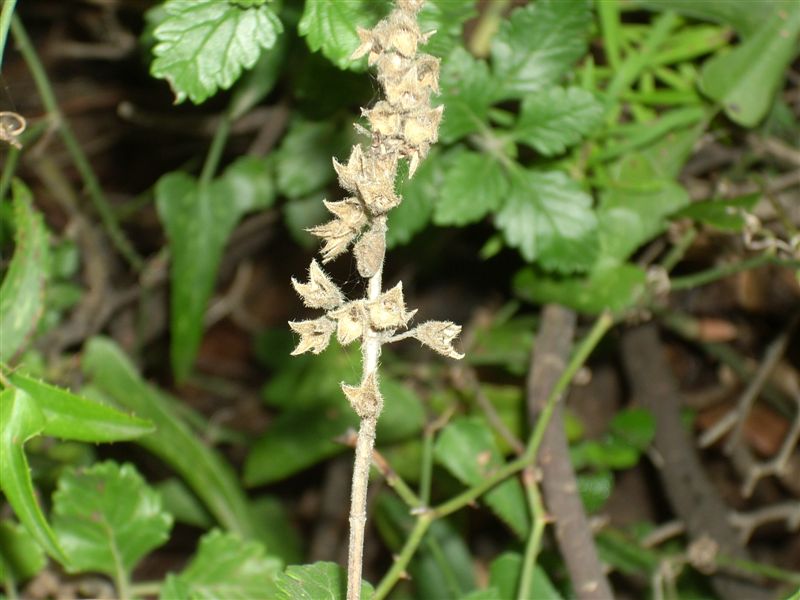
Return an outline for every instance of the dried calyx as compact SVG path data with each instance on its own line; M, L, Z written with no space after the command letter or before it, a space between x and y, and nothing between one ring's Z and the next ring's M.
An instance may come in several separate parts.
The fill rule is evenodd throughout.
M371 137L369 146L354 145L346 162L333 161L340 185L350 195L343 200L324 203L334 218L308 231L322 240L322 262L327 263L346 252L351 246L359 274L377 285L369 285L370 294L364 299L349 301L315 260L310 265L308 282L291 281L307 307L326 310L325 317L289 324L301 336L293 355L308 351L318 353L325 349L334 333L341 344L346 345L358 339L379 345L397 338L414 337L427 346L448 357L461 358L451 344L462 328L448 321L428 321L399 336L394 336L397 330L407 328L415 312L406 310L401 283L387 292L380 293L380 280L386 245L386 214L403 200L394 187L400 160L407 160L410 178L436 141L443 108L430 106L431 93L438 93L439 59L416 51L434 32L421 33L415 17L424 0L398 0L396 9L372 30L358 29L361 44L352 55L353 60L367 55L369 66L376 66L378 79L384 91L384 98L371 108L362 110L370 129L356 127ZM359 415L379 413L382 402L377 387L375 371L366 372L359 386L343 385L344 392Z

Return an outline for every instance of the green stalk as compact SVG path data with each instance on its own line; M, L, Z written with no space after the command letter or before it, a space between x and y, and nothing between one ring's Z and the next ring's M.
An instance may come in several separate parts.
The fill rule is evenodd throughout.
M11 31L33 77L43 103L50 117L56 126L64 144L87 189L88 195L113 244L133 269L138 272L143 268L143 261L133 247L120 226L103 192L98 179L68 123L62 115L44 68L19 18L14 16L11 22Z
M7 43L8 33L11 23L12 16L14 11L17 0L2 0L3 2L2 9L0 9L0 73L2 73L2 67L5 48Z
M546 524L546 514L538 485L532 468L528 467L523 474L525 491L532 519L531 532L528 538L524 555L519 588L517 596L518 600L527 600L531 597L531 590L542 537Z
M800 269L800 260L784 259L768 254L762 254L746 260L716 267L690 275L673 278L670 285L672 291L698 287L732 275L768 264L773 264L796 269Z
M427 512L419 517L406 542L403 548L390 569L380 582L373 596L373 600L382 600L386 597L405 571L407 566L425 534L435 518L432 512Z
M221 158L231 130L232 118L230 110L226 110L221 119L216 129L212 142L205 160L199 180L201 187L207 186L212 180L218 169Z

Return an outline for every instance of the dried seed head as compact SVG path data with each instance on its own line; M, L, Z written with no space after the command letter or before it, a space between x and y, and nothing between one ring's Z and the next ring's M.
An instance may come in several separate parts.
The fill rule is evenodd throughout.
M357 49L350 55L350 60L355 61L371 52L373 47L373 39L372 32L359 26L357 29L357 34L361 42Z
M364 378L359 386L351 386L343 382L341 384L342 390L356 413L362 418L379 415L382 409L383 399L378 388L376 372L373 371Z
M350 156L346 165L339 163L334 157L333 165L339 177L340 186L351 193L356 193L358 180L363 179L363 153L360 145L353 145Z
M391 138L399 135L401 130L401 117L386 101L380 101L372 109L362 111L369 121L372 132L376 133L382 136Z
M309 233L323 239L324 244L322 250L324 264L328 262L346 251L348 247L367 222L367 217L361 204L358 199L353 197L337 202L324 201L325 206L336 218L322 225L308 229Z
M416 312L416 311L406 312L402 289L402 282L399 282L394 288L384 293L375 300L368 304L369 323L374 329L379 330L395 329L401 327L405 327Z
M329 312L328 317L336 320L336 328L337 340L344 346L349 344L362 336L364 331L366 320L366 315L363 301L352 301L335 310Z
M354 247L353 251L359 273L364 278L372 278L380 269L384 260L386 244L386 230L385 219L378 219L373 222L372 226L359 240Z
M397 5L399 9L406 12L415 13L419 11L422 7L424 3L424 0L398 0Z
M344 297L341 291L322 269L316 261L312 260L309 270L309 279L308 283L301 283L292 278L292 284L294 288L301 297L307 307L312 308L332 309L340 305L344 302Z
M326 317L322 317L317 319L297 322L289 322L289 325L293 331L300 334L301 338L297 346L291 354L298 355L308 351L318 354L324 350L328 345L332 334L335 328L335 323Z
M453 340L461 333L461 326L448 321L428 321L417 326L413 331L413 336L425 345L443 355L456 359L461 359L464 355L457 352L452 345Z

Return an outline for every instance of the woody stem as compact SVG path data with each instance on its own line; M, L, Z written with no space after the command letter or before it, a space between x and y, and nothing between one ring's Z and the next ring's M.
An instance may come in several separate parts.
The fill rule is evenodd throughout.
M347 600L360 600L363 563L363 550L365 537L367 493L370 467L380 409L380 403L376 410L361 418L355 453L351 493L349 549L348 555ZM363 354L362 382L372 373L377 371L382 341L378 332L369 327L365 332L362 350ZM367 297L369 301L374 301L381 295L382 287L382 266L368 281ZM385 216L377 217L385 220Z

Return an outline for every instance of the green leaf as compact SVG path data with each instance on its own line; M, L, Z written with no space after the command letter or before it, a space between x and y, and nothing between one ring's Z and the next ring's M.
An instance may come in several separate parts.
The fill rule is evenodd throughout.
M286 571L277 576L275 581L276 591L275 600L343 600L346 596L346 571L336 564L329 562L316 562L312 564L292 566L287 567ZM368 582L364 581L361 587L361 597L368 600L373 596L374 589Z
M615 167L609 187L602 195L598 213L601 254L598 268L619 264L626 259L642 245L661 233L666 227L666 217L689 203L688 195L682 186L670 180L661 178L650 160L641 154L633 153L628 155Z
M607 501L611 495L614 483L613 474L608 470L602 470L594 473L581 473L577 475L578 490L584 506L585 510L590 513L597 512Z
M283 29L282 23L267 5L244 9L229 3L215 0L169 0L163 5L167 15L154 31L157 43L153 51L155 57L150 72L154 77L165 79L170 83L178 103L182 102L188 97L194 104L200 104L221 89L229 89L244 70L255 65L263 50L272 48Z
M305 38L310 49L315 52L321 50L322 54L341 69L354 69L363 70L366 60L351 61L350 57L360 44L360 40L357 34L357 27L370 28L379 20L382 15L385 4L367 0L349 0L332 2L328 0L306 0L303 14L298 26L298 33Z
M264 524L264 533L261 538L270 554L283 560L284 564L302 563L304 555L303 549L304 541L299 530L294 526L292 517L289 510L279 498L274 496L261 496L252 504L254 517Z
M597 314L607 309L615 313L621 313L638 302L646 290L646 275L643 269L635 265L624 263L617 266L609 266L596 269L587 277L554 277L530 267L520 270L513 279L513 288L516 295L523 299L537 304L554 303L562 304L583 313Z
M451 143L468 134L487 128L489 109L496 98L494 85L486 62L475 58L463 47L457 46L441 65L440 83L442 92L438 99L439 104L446 106L439 132L440 141Z
M656 551L644 547L620 531L609 527L598 532L595 539L601 561L628 575L638 575L649 576L656 572L663 559Z
M522 557L519 553L513 552L504 552L490 563L489 570L489 584L499 590L497 598L515 598L517 590L519 586L522 567Z
M435 200L442 188L445 171L441 162L447 155L442 156L435 146L410 180L406 177L398 177L398 191L403 200L400 205L388 213L388 230L386 236L387 249L408 243L416 233L422 230L427 226L432 214Z
M713 199L693 203L680 210L673 215L674 218L689 218L724 231L736 232L741 231L745 224L742 212L751 212L761 198L760 194L754 193L727 200Z
M477 15L476 5L469 1L437 0L427 0L418 15L420 29L423 33L436 30L435 34L421 50L427 53L441 58L447 56L456 46L460 45L462 39L464 23Z
M258 536L261 526L251 518L246 498L228 462L217 452L203 443L200 438L179 417L173 401L143 381L127 358L112 341L102 338L95 338L89 341L83 356L83 369L97 387L105 393L118 405L130 409L139 417L149 419L156 427L156 432L137 439L137 443L152 452L180 474L222 526L245 537Z
M796 3L773 13L752 36L728 53L715 56L704 64L701 75L700 88L708 96L723 106L726 114L733 121L746 127L753 127L765 117L773 103L775 95L783 84L786 70L798 52L797 39L800 32L800 8Z
M200 342L205 308L214 286L217 270L227 239L237 223L246 212L271 205L275 194L268 165L263 158L244 157L229 167L220 178L205 186L187 174L178 172L168 173L157 182L155 190L158 212L167 232L172 260L171 269L171 360L176 379L180 381L188 375Z
M24 391L18 388L7 388L0 393L0 487L21 523L25 526L32 537L54 558L64 565L68 564L68 559L58 542L36 499L30 472L23 447L26 442L42 432L45 425L45 416L30 396Z
M579 185L561 171L544 171L518 170L511 175L511 186L505 206L497 213L495 221L497 228L501 230L508 245L517 248L526 260L539 262L544 268L565 273L586 270L596 261L597 249L596 218L591 209L592 198L580 189Z
M545 156L551 156L560 154L595 130L602 122L604 111L603 105L597 100L591 92L575 87L565 88L553 87L523 98L519 117L511 133L515 139L532 147Z
M621 411L614 415L609 425L610 432L632 446L641 451L645 451L653 441L655 433L655 423L653 414L648 410L641 408L629 408Z
M46 558L42 549L22 525L4 519L0 524L0 582L23 582L40 572L46 565Z
M528 94L547 88L559 82L569 71L575 62L586 53L588 35L592 20L590 4L587 0L539 0L514 11L508 20L503 22L492 42L491 52L495 84L498 96L504 99L521 98Z
M276 42L275 46L268 52L263 53L253 67L243 75L233 90L228 108L230 119L234 121L246 114L266 97L274 88L282 69L286 63L286 56L288 43L287 36L281 36Z
M89 442L109 442L133 439L153 431L154 427L148 422L105 405L71 393L66 390L23 375L17 372L9 376L13 385L27 392L42 411L45 418L43 434L70 440Z
M332 156L343 156L349 149L348 143L352 138L348 135L349 129L337 119L328 119L324 121L311 121L297 116L291 122L287 133L275 154L276 182L280 192L290 198L297 199L319 190L333 179L335 174L332 164Z
M505 367L513 374L522 375L527 372L531 349L533 345L536 318L525 316L518 316L499 323L492 323L488 328L476 330L475 341L466 357L469 363L475 365L496 365Z
M586 440L578 443L570 448L570 455L575 468L579 469L587 466L595 467L603 470L614 469L620 470L631 468L637 464L641 454L639 450L623 439L612 436L607 436L600 440Z
M508 180L500 164L488 156L469 151L465 151L458 154L452 166L447 169L442 186L439 191L439 198L435 205L433 219L435 224L461 226L481 220L485 215L498 209L508 192Z
M491 431L482 419L471 417L456 418L445 427L436 440L434 451L435 460L466 485L477 485L504 463ZM488 505L520 538L524 538L530 526L527 508L522 488L517 479L509 479L485 494L484 498Z
M14 217L16 226L16 246L14 254L0 288L0 358L0 362L7 362L23 347L35 330L44 307L44 296L48 259L48 248L47 233L41 216L33 209L31 192L17 179L12 182L13 195Z
M158 483L154 487L160 495L164 509L174 517L176 521L204 529L210 529L214 523L212 518L193 492L179 478L171 477Z
M234 600L250 600L264 597L265 587L281 569L281 561L265 554L264 546L255 541L247 541L234 534L213 530L201 538L198 550L187 567L179 575L169 574L165 586L161 592L160 600L213 600L217 599ZM176 589L182 593L175 593Z
M461 598L461 600L496 600L501 597L497 588L491 587L490 588L474 590Z
M161 499L157 492L149 487L130 463L120 465L112 461L96 464L85 470L71 470L63 473L53 497L53 527L63 548L71 558L69 568L71 572L98 571L112 576L120 572L130 573L141 558L167 541L173 518L162 510Z

